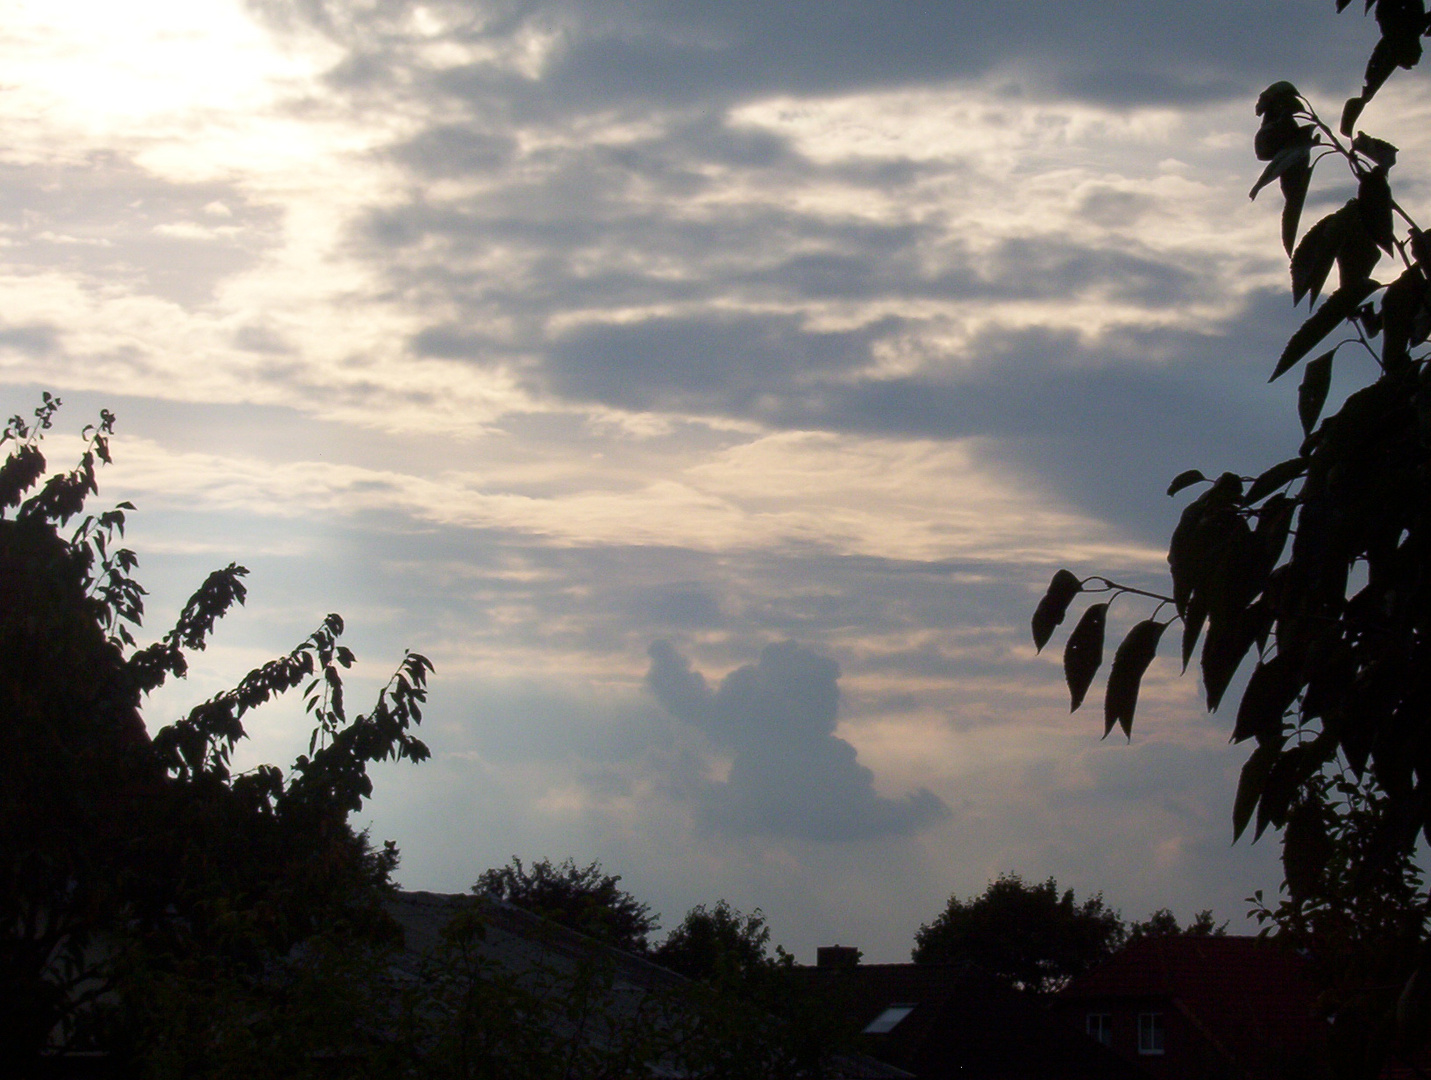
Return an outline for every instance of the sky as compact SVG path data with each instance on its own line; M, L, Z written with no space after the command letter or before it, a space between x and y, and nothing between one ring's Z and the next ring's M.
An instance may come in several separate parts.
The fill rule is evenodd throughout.
M1157 588L1180 502L1162 493L1183 468L1254 473L1296 450L1295 384L1265 380L1296 321L1278 237L1276 189L1252 203L1254 98L1268 82L1291 78L1331 118L1356 88L1375 25L1324 0L747 3L743 0L148 0L139 6L60 0L0 0L0 410L27 414L47 389L66 403L45 446L56 468L74 459L80 428L108 407L119 419L98 502L125 500L155 637L213 567L247 565L249 602L145 709L153 729L295 644L335 610L359 659L349 696L369 701L409 648L436 664L421 730L430 761L381 767L358 825L399 843L403 886L457 892L511 857L597 860L671 927L697 902L757 909L802 963L822 944L857 945L869 960L905 960L918 927L1004 872L1097 893L1131 920L1166 905L1185 919L1204 907L1248 933L1246 896L1279 882L1276 839L1231 844L1231 801L1244 750L1228 745L1231 715L1205 713L1196 675L1163 655L1146 677L1132 740L1103 739L1099 696L1071 716L1056 646L1035 655L1027 621L1058 567ZM1400 75L1362 116L1363 127L1402 146L1398 199L1425 202L1431 129L1419 75ZM241 764L290 761L308 742L298 701L255 715ZM1313 188L1307 219L1351 194L1330 171ZM1130 598L1113 605L1113 631L1149 614Z

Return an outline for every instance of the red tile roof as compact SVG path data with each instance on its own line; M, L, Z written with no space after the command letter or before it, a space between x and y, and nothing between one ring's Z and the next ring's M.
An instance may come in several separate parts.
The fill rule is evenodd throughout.
M1271 1048L1309 1047L1321 1039L1323 1026L1313 1013L1317 994L1306 960L1271 942L1257 937L1173 935L1145 938L1132 942L1104 964L1073 981L1059 997L1071 1004L1099 999L1163 999L1176 1008L1236 1060L1247 1062L1264 1057Z

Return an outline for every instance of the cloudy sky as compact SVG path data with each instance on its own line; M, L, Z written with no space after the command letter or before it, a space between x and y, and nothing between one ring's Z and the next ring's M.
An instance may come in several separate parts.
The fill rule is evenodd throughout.
M30 410L46 388L66 401L49 455L62 464L101 407L120 417L102 499L126 499L156 634L208 570L233 560L251 567L250 598L182 683L151 701L154 727L304 637L330 609L344 614L369 694L410 647L435 661L426 765L382 769L363 823L401 845L405 886L457 891L511 856L598 859L673 925L697 901L760 907L800 959L837 940L884 961L906 957L917 925L1006 870L1103 894L1129 917L1210 907L1240 926L1248 893L1277 883L1275 842L1230 846L1230 802L1241 753L1166 656L1148 674L1132 744L1102 742L1099 707L1069 716L1056 649L1034 656L1027 618L1058 566L1156 584L1177 505L1161 492L1180 469L1259 471L1295 446L1295 386L1264 380L1293 325L1273 196L1251 204L1253 101L1262 85L1290 77L1334 115L1357 81L1375 26L1328 0L1064 1L426 0L0 0L0 395L4 414ZM1401 76L1362 119L1405 150L1399 198L1424 203L1431 127L1416 77ZM255 719L247 761L290 759L307 735L292 704ZM1329 174L1308 212L1348 197ZM1127 601L1113 608L1119 626L1147 614Z

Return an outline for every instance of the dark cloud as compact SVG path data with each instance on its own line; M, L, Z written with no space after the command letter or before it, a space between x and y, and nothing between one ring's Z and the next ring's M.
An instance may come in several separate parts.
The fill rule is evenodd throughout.
M516 140L510 135L488 133L470 125L446 124L428 129L394 149L394 156L424 176L436 178L445 178L487 173L508 163L516 150Z
M803 328L801 319L791 316L733 315L651 319L640 322L588 326L558 339L550 351L545 371L548 388L563 396L616 403L629 408L745 413L761 398L794 384L843 375L870 363L870 344L898 324L892 318L852 331L818 332Z
M0 325L0 349L9 349L37 357L46 355L54 351L58 342L58 329L52 325L39 323L12 326Z
M1004 3L893 4L856 0L777 5L739 0L635 0L617 5L583 0L535 0L500 4L422 3L448 22L450 38L492 51L526 35L555 34L557 44L538 80L482 64L442 72L435 82L446 93L469 100L502 101L518 115L536 116L660 103L733 102L770 94L819 95L940 83L1021 68L1042 91L1114 104L1185 103L1244 94L1277 76L1351 83L1344 55L1363 56L1373 29L1352 16L1336 17L1329 4L1300 0L1269 0L1251 8L1242 0L1213 0L1195 5L1172 0L1122 0L1082 5L1050 0ZM414 45L409 16L419 0L395 0L376 12L369 5L305 0L250 0L278 26L302 19L349 47L350 53L331 73L334 86L351 89L394 84L393 59Z
M714 692L669 643L660 640L651 646L647 685L670 713L700 729L717 747L734 755L727 780L706 785L699 798L698 815L703 826L738 835L781 835L824 841L844 841L911 834L949 814L940 797L924 788L901 799L888 799L875 793L872 772L857 762L855 748L834 735L839 699L837 663L789 641L764 647L757 663L732 670Z

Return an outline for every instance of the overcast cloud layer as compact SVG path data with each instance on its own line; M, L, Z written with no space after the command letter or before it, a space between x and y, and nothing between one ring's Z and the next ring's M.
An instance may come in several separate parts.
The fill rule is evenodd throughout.
M1275 847L1229 846L1231 793L1242 756L1166 657L1149 674L1131 747L1097 742L1098 718L1068 713L1056 655L1033 656L1027 616L1058 565L1156 583L1177 504L1160 493L1181 468L1255 470L1282 457L1297 437L1293 389L1264 380L1297 315L1288 304L1273 199L1250 204L1252 101L1263 84L1291 77L1331 114L1355 87L1374 27L1319 0L1255 3L408 3L401 0L164 0L133 9L53 0L12 3L0 31L7 83L0 95L0 372L7 416L53 390L67 401L50 455L59 464L100 407L121 418L101 496L139 505L131 523L156 632L211 567L237 559L252 568L250 604L149 712L155 724L305 635L329 609L343 611L370 690L408 646L436 660L424 767L382 770L367 821L403 848L406 886L459 890L510 856L599 859L672 924L695 902L760 906L802 960L835 939L898 960L952 891L968 896L1004 870L1103 893L1132 918L1163 905L1240 919L1251 890L1276 886ZM1400 199L1424 203L1430 125L1419 76L1386 88L1362 123L1403 147ZM250 760L284 759L307 739L297 708L280 707L256 728ZM1308 215L1347 196L1332 184L1315 191Z

